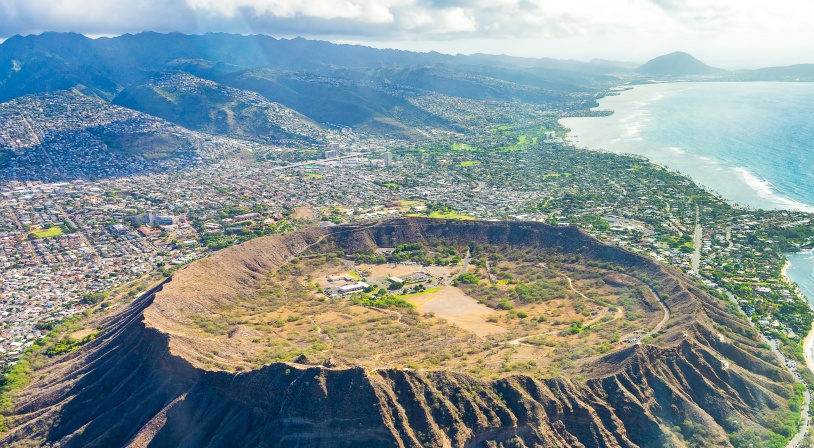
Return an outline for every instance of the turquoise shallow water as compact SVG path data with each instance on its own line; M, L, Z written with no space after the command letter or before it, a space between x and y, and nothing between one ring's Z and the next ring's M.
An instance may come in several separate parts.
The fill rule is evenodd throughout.
M806 297L810 304L814 305L814 255L810 251L805 253L791 254L787 254L789 265L786 272L791 281L797 283L802 294Z
M768 209L794 209L814 212L814 83L671 83L641 86L601 100L599 108L613 110L614 114L607 117L562 119L561 123L572 130L570 140L578 146L644 156L655 162L679 171L731 201L745 206ZM788 254L791 265L787 272L790 279L798 284L810 303L814 304L814 254Z
M560 123L572 129L571 139L577 146L642 155L652 160L688 175L701 184L730 200L749 207L796 209L814 211L814 83L670 83L638 86L631 90L600 100L600 109L612 109L615 113L608 117L563 119Z

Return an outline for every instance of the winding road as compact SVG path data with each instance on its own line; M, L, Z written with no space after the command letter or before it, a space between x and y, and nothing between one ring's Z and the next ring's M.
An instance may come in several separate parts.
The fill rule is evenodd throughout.
M803 421L798 430L798 433L787 443L786 448L797 448L807 434L811 421L811 416L809 412L811 401L811 389L807 387L804 397L804 401L801 414ZM802 383L802 379L795 368L789 367L786 363L786 358L779 350L777 346L777 341L768 339L761 333L759 334L761 338L770 348L780 362L792 375L796 379ZM737 301L736 297L726 290L727 298L736 305L740 306ZM746 321L753 327L756 325L747 317Z
M809 412L811 401L811 389L807 388L804 397L804 401L801 414L803 421L796 435L787 443L786 448L797 448L807 435L811 420ZM699 221L699 211L696 206L696 221L693 240L694 252L691 258L691 266L692 270L696 275L700 274L701 247L703 243L702 239L703 231ZM802 382L802 379L797 372L795 368L789 367L786 363L786 357L777 349L777 340L769 340L761 333L759 333L761 338L770 348L780 362L798 381ZM730 248L732 246L731 235L732 226L728 226L725 231L725 238ZM729 300L735 304L740 310L740 305L734 295L727 291L726 294ZM753 327L756 325L748 318L745 320Z

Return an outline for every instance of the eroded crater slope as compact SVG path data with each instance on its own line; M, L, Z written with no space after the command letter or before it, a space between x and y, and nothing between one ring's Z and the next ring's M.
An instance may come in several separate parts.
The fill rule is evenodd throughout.
M745 321L726 310L726 303L709 295L677 271L615 247L604 245L574 228L557 228L538 223L400 219L371 225L318 228L252 240L190 265L154 294L148 294L108 321L97 340L46 367L43 376L20 396L3 444L49 443L61 446L586 446L747 446L779 439L783 426L795 417L797 398L792 379Z

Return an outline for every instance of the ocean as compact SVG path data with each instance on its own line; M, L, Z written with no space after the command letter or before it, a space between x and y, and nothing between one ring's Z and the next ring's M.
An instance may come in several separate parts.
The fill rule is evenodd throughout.
M814 83L671 83L644 85L601 99L599 109L613 110L615 114L605 117L561 119L561 124L571 129L569 140L577 146L645 156L652 161L687 175L699 184L742 206L766 209L790 209L814 212ZM810 303L814 304L814 253L788 254L791 265L786 274L797 284Z
M789 264L786 271L788 278L793 282L797 284L801 293L808 299L809 303L814 304L814 254L808 251L802 253L786 254Z

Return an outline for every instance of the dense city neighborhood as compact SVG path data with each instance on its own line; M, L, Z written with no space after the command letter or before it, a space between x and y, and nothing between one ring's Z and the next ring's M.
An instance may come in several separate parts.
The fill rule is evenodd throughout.
M418 143L359 134L347 128L321 128L303 124L297 116L282 114L266 101L249 95L247 99L267 108L292 135L309 133L311 160L286 162L266 155L290 152L296 149L190 131L149 116L70 92L20 98L0 106L2 148L14 154L0 182L0 246L2 321L0 344L3 363L13 362L19 354L65 317L93 308L101 297L111 293L132 298L177 268L217 250L257 236L290 231L306 226L381 219L404 215L462 219L533 220L561 226L577 225L599 238L681 268L718 294L733 294L744 313L763 330L795 339L809 327L812 313L781 275L782 253L811 243L810 239L781 238L782 229L811 228L810 215L794 212L760 212L736 209L677 174L641 159L576 149L562 142L563 131L549 115L542 114L534 126L507 121L493 105L486 105L494 125L462 136L443 132ZM103 125L108 133L145 135L149 147L159 136L175 157L156 157L148 150L142 153L111 150L113 140L93 131ZM172 78L171 89L195 89L200 82ZM447 98L436 98L438 113L452 113ZM478 108L466 105L467 114L477 113Z

